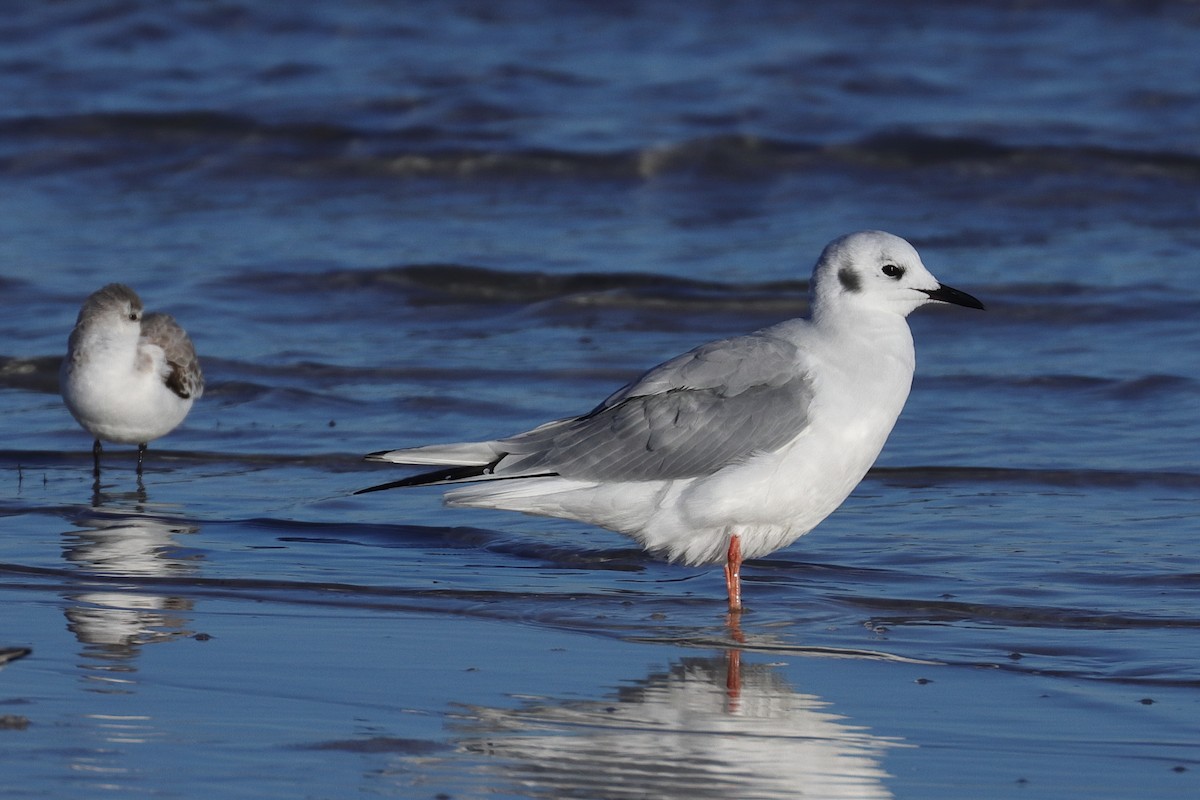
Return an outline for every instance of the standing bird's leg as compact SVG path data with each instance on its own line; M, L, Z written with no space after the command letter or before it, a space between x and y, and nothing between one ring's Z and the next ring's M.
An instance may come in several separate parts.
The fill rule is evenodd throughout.
M100 439L95 439L92 450L94 463L93 477L97 479L100 477L101 473L100 463L102 451L102 445Z
M738 612L742 610L741 598L740 569L742 560L739 536L735 533L730 535L726 564L724 570L729 601L729 608L731 612Z
M729 598L729 611L726 622L731 638L737 644L726 650L726 686L727 712L738 712L742 685L741 676L740 649L736 646L745 643L745 637L740 627L741 607L740 576L741 555L740 540L737 534L731 534L727 554L726 564L724 568Z
M139 477L143 474L143 461L145 453L147 449L147 443L140 443L138 446L138 455L136 472Z

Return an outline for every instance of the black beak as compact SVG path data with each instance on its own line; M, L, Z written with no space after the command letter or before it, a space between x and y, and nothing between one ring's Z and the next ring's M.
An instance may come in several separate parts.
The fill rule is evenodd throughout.
M939 284L938 288L934 290L919 290L928 295L931 300L948 303L981 310L985 310L983 303L971 295L948 286Z

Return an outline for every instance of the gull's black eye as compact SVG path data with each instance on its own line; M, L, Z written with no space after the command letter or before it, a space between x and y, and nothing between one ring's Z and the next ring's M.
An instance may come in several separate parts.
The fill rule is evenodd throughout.
M892 264L887 264L882 267L883 274L894 279L898 279L903 276L905 271L902 267Z
M128 315L128 319L131 321L139 321L140 317L140 313L136 311L131 311Z

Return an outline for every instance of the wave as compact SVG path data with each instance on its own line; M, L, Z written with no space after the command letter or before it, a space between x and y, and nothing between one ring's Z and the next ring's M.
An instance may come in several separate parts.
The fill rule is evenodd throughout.
M637 273L563 273L501 269L442 262L308 273L268 272L245 273L226 280L231 291L319 298L338 297L340 302L355 302L355 314L394 318L397 306L418 309L442 306L475 306L578 323L581 309L608 309L608 317L587 316L590 325L633 325L617 312L628 311L648 327L671 328L720 314L730 318L729 330L750 330L808 313L808 282L804 280L717 282L663 274ZM1060 282L1047 286L995 284L971 285L971 292L985 299L990 311L975 324L1039 326L1047 330L1074 329L1079 326L1150 325L1189 323L1200 315L1200 301L1179 299L1177 290L1165 285L1145 284L1132 293L1125 287ZM431 323L446 316L434 313Z
M8 169L52 170L95 165L107 159L171 158L183 161L179 166L222 170L242 176L259 171L331 178L344 177L426 175L469 176L481 175L606 176L617 178L649 178L666 173L696 171L734 175L771 174L809 169L823 164L896 168L952 164L978 164L1000 171L1073 172L1085 168L1168 175L1177 180L1200 180L1200 155L1192 153L1049 144L1012 144L981 137L936 135L914 130L883 130L849 142L800 142L746 133L710 136L639 148L586 151L525 146L510 140L474 141L477 134L452 125L425 124L392 129L371 129L321 121L268 122L246 115L198 109L169 112L130 111L16 118L0 122L0 140L8 140L10 153L3 162ZM71 140L85 148L49 150L47 140ZM22 143L31 151L27 159L20 154Z
M1064 488L1131 489L1153 487L1188 493L1200 491L1200 473L1163 470L1114 470L1071 468L986 467L963 465L915 465L899 467L872 467L867 478L910 488L964 484L980 485L1017 484ZM337 472L378 472L379 465L364 461L360 453L279 453L171 450L172 461L179 466L221 463L251 468L282 465L313 468ZM21 465L90 464L91 453L81 451L0 449L0 466L16 468Z
M1090 609L1043 606L1002 605L944 600L912 599L845 595L837 598L843 602L873 611L873 621L887 625L899 625L914 621L924 624L966 622L1033 627L1105 630L1128 629L1200 628L1200 619L1193 617L1176 617L1100 611Z
M210 378L205 397L234 407L276 394L275 403L335 404L361 405L362 400L342 393L337 387L347 383L375 383L390 385L405 381L432 385L479 381L496 384L529 378L527 366L521 366L518 372L500 367L486 368L472 363L461 366L409 365L352 366L303 360L291 363L265 364L209 356L203 361ZM1159 399L1191 401L1200 389L1200 382L1186 375L1152 374L1123 378L1076 374L989 375L964 373L922 378L923 382L951 388L986 388L1024 392L1032 390L1042 395L1081 395L1123 402ZM13 389L48 394L58 394L58 369L62 356L53 355L28 358L0 356L0 389ZM406 397L402 402L415 409L433 401L441 412L454 407L466 413L503 414L504 406L493 407L478 398L463 400L439 395L435 401L419 396ZM575 372L553 369L555 380L577 378L611 382L615 387L633 376L626 370L581 365ZM333 387L326 390L287 385L295 380ZM972 477L991 478L981 472Z
M0 356L0 388L8 388L47 393L59 393L58 372L64 356L59 355L32 357L31 358Z
M1032 484L1040 486L1130 489L1151 486L1179 491L1200 492L1200 474L1169 471L1143 471L1119 470L1012 468L1011 467L938 466L876 467L869 472L869 477L904 486L923 487L951 484Z
M1194 395L1200 387L1200 383L1188 376L1168 374L1152 374L1127 378L1112 378L1081 374L982 375L976 374L963 374L921 378L925 383L965 389L985 387L1006 390L1033 390L1045 394L1087 394L1120 401L1143 400L1158 397L1165 398Z
M400 296L412 305L459 304L530 304L559 301L590 305L664 306L677 305L682 309L725 307L732 309L785 307L795 315L804 311L809 283L801 280L757 282L730 284L651 273L554 273L492 269L476 266L445 263L403 265L357 270L340 270L309 274L265 272L237 276L235 283L244 290L324 296L330 292L360 292L370 295Z

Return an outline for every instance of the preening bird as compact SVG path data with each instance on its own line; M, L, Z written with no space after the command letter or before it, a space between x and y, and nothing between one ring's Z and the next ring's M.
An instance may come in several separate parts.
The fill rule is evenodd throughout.
M195 400L202 396L204 385L202 372L192 343L185 331L168 314L145 313L139 296L127 286L113 282L90 295L83 304L68 342L68 351L60 369L60 390L67 408L80 425L93 436L94 475L100 476L101 441L138 445L137 471L141 475L146 444L174 430L188 414Z

